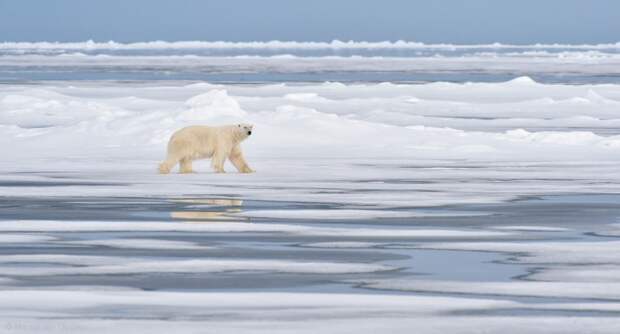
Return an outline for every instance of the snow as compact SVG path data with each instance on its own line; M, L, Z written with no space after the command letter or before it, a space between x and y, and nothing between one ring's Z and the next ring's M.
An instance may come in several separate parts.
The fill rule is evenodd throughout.
M339 242L326 242L310 243L299 245L303 247L320 248L351 248L355 249L360 248L371 248L384 245L379 243L366 242L346 241Z
M300 86L266 85L251 89L242 86L224 85L161 87L116 87L112 84L103 87L89 86L78 88L51 86L34 89L27 86L2 87L0 91L0 124L16 144L27 145L29 140L44 138L57 144L69 137L90 135L89 148L111 147L130 142L133 154L162 148L170 133L181 126L198 123L253 122L257 127L256 135L246 144L263 152L304 147L322 155L352 157L367 157L371 155L426 158L483 157L491 153L505 160L509 149L516 160L539 159L544 152L559 149L558 157L568 159L561 153L574 153L584 147L591 149L588 157L608 160L620 143L620 136L605 136L589 131L569 131L572 124L563 121L570 118L584 127L611 127L619 122L614 112L620 105L620 95L616 86L582 87L537 84L514 79L510 83L461 85L451 84L404 85L354 85L343 87L326 84ZM539 99L554 97L568 98L591 93L594 88L611 97L600 101L590 98L585 106L580 102L563 102L558 106ZM290 96L301 92L326 93L325 99L306 98L291 101ZM548 123L555 123L556 131L528 131L521 128L528 125L545 128ZM413 94L422 99L442 96L441 100L428 100L428 104L406 102ZM598 121L580 123L583 117ZM503 124L495 124L488 118L499 119ZM355 149L363 143L364 150ZM455 99L467 99L459 103Z
M583 332L616 333L620 328L620 323L616 317L583 316L567 318L562 316L524 316L484 315L490 310L521 310L532 311L549 309L554 310L617 310L617 306L603 303L555 303L527 304L510 301L470 298L355 294L263 292L246 293L193 293L150 291L84 291L15 289L0 291L0 324L6 329L29 333L54 330L106 333L111 331L164 333L175 332L240 333L351 333L374 333L386 331L393 333L410 333L413 327L417 333L479 333L482 327L486 332L522 333L552 333ZM231 314L237 315L233 322L230 318ZM445 314L452 314L448 322Z
M0 243L32 243L48 241L55 240L55 238L48 236L43 235L23 234L6 234L2 233L4 234L0 234Z
M610 237L618 235L617 226L589 226L576 218L565 224L535 216L536 209L517 217L512 205L538 208L528 201L508 202L530 196L580 194L567 203L535 203L562 209L578 203L600 223L614 214L613 203L588 201L588 194L620 194L620 84L548 84L524 76L501 83L307 83L219 84L191 81L58 81L0 84L0 196L21 205L26 198L33 209L27 218L4 217L1 226L0 328L24 332L231 332L322 332L459 333L499 332L514 333L619 332L619 242ZM585 74L594 76L619 74L619 44L589 46L545 45L429 45L407 42L200 42L88 43L0 43L0 67L21 73L35 66L64 71L102 71L117 68L144 71L206 73L215 68L224 73L311 73L378 70L397 73L479 71L483 65L487 73ZM196 175L157 175L155 166L163 159L169 135L185 125L255 123L254 133L242 146L255 174L240 175L228 164L226 175L212 174L207 161L195 163ZM98 215L112 197L115 206L133 200L128 215L108 221ZM366 56L368 50L420 50L416 57ZM308 54L295 50L354 50L345 56ZM169 292L171 277L195 282ZM239 49L235 56L206 56L211 50ZM158 55L140 52L153 49L166 50ZM164 206L155 211L150 199Z
M477 282L445 281L437 280L433 281L419 280L384 280L365 282L361 285L366 288L390 290L468 294L491 296L491 295L502 296L542 297L571 298L581 298L615 300L620 300L620 284L616 282L601 283L597 282L539 282L535 281L509 282Z
M467 316L458 316L447 322L442 316L398 318L390 317L340 318L334 319L328 313L327 319L298 321L292 320L254 320L242 321L206 321L184 320L171 321L157 320L106 320L75 320L69 323L65 320L49 319L32 321L6 322L5 327L11 329L19 328L21 333L40 333L41 329L58 328L65 331L87 331L91 333L108 333L119 328L130 333L145 331L152 333L168 333L178 331L192 333L297 333L308 334L317 332L326 333L375 333L388 330L390 333L401 334L411 333L411 328L416 328L416 333L479 333L481 328L493 332L499 332L512 334L527 333L561 334L569 332L586 333L595 329L594 333L617 333L620 329L618 322L615 318L585 317L575 317L567 321L565 317L558 316L546 317L531 317L481 316L477 317Z
M294 210L258 210L254 211L248 210L236 214L237 216L269 218L289 218L339 220L340 219L362 219L385 218L429 217L447 217L470 216L477 216L484 215L483 213L451 212L398 211L380 210L361 210L345 209L323 210L298 209Z
M530 276L533 279L542 281L551 280L571 282L590 282L603 283L599 286L603 286L608 283L617 282L620 275L620 265L614 264L586 264L580 267L562 266L554 266L543 271L537 272Z
M510 236L515 233L507 232L478 230L436 229L362 228L357 229L330 227L322 227L307 225L279 224L264 224L233 222L208 222L201 224L197 223L147 222L115 222L91 221L87 223L71 221L43 221L30 220L26 221L6 221L0 224L0 231L21 231L40 232L51 231L55 232L88 231L168 231L224 233L255 232L279 232L291 235L310 236L370 237L383 238L391 237L416 238L487 238ZM120 241L126 247L130 242ZM143 246L150 245L148 241ZM96 243L96 240L88 243Z
M500 230L523 231L546 232L562 232L571 231L571 229L559 227L541 226L529 226L526 225L522 226L497 226L492 228Z
M367 207L344 207L351 215L398 215L393 213L370 211L388 207L423 207L465 203L493 203L530 195L579 192L592 193L619 192L620 173L616 167L620 154L620 135L612 131L619 121L620 90L618 85L583 85L539 84L526 77L503 83L357 84L324 83L314 84L217 85L206 83L116 83L112 82L42 83L35 86L14 84L0 86L0 152L6 159L0 162L4 181L14 183L13 187L0 187L0 194L8 195L17 191L24 196L110 196L188 196L208 193L229 194L247 199L282 200L283 189L289 201L353 204ZM154 170L164 156L167 139L176 129L193 124L222 124L239 122L255 123L255 132L243 145L250 164L258 173L250 175L214 175L206 162L196 164L197 175L156 175ZM52 186L57 178L15 172L17 159L20 171L39 171L41 166L77 185ZM32 182L43 182L51 186L39 188L26 186ZM92 186L81 187L86 175Z
M221 90L215 89L193 97L187 100L186 105L190 108L177 116L183 120L198 121L202 119L208 120L221 115L221 117L235 119L241 118L246 116L246 113L242 110L237 101L233 98L229 97L226 90Z
M70 242L71 244L91 246L100 246L116 248L150 249L209 249L210 247L188 242L167 240L151 239L134 239L125 238L121 239L102 239L83 241L78 241Z

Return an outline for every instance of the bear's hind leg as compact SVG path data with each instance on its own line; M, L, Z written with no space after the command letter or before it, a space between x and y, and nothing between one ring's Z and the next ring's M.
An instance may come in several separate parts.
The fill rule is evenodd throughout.
M168 157L164 162L160 163L159 168L159 173L162 174L168 174L171 170L177 163L178 161L177 159L172 157Z
M194 173L193 169L192 168L192 160L189 158L184 158L180 160L180 173Z

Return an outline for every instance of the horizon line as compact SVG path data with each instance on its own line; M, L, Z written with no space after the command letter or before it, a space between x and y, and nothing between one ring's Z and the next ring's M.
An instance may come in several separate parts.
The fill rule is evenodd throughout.
M513 48L548 48L589 49L620 49L620 42L588 44L584 43L575 44L563 43L542 43L524 44L504 43L500 42L467 44L455 43L430 43L401 40L368 41L358 40L351 40L345 41L336 39L329 41L296 41L292 40L238 41L212 40L180 40L176 41L156 40L129 42L118 42L113 40L103 41L96 41L92 39L77 41L0 41L0 49L55 49L59 48L72 49L163 49L186 48L207 49L211 48L250 49L418 49L433 48L437 49L480 48L490 49Z

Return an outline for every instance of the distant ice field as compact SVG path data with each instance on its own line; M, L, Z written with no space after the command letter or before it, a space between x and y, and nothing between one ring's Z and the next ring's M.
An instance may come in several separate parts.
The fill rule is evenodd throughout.
M86 41L73 43L18 43L8 42L0 43L0 81L10 82L36 80L199 80L228 83L235 82L257 83L274 82L319 82L328 81L351 82L403 82L414 83L440 81L457 82L500 82L526 75L542 83L620 83L620 44L584 45L560 45L556 44L514 45L497 44L477 45L428 44L401 41L393 42L284 42L280 41L262 42L205 42L201 41L173 42L158 41L133 43L101 42Z

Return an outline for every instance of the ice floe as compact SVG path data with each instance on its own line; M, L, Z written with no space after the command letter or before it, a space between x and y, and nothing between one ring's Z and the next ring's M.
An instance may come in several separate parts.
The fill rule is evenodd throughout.
M497 282L474 282L431 280L394 280L382 280L360 283L364 288L391 290L424 292L484 295L534 297L577 298L614 300L620 300L620 284L616 282L601 283L597 282L547 282L525 281Z
M203 232L220 233L243 232L271 232L305 236L323 236L384 238L388 237L417 238L492 238L512 236L514 232L454 229L367 228L325 227L291 224L269 224L234 222L203 223L149 222L113 222L91 221L87 223L67 221L31 221L5 221L0 226L0 231L58 232L85 231L168 231Z
M616 333L620 325L616 317L591 316L586 314L568 319L560 314L541 317L536 315L535 311L546 310L561 312L568 310L592 311L599 310L616 311L618 305L606 303L549 303L529 304L511 301L474 298L372 294L270 292L218 293L199 292L195 293L152 291L105 291L16 289L0 291L0 324L12 330L17 328L24 333L39 333L41 328L60 328L66 330L87 330L92 333L107 333L112 329L133 332L147 330L152 333L168 333L172 331L194 332L207 331L222 333L342 333L353 331L357 333L375 333L385 331L392 333L410 333L413 327L417 333L479 333L481 328L490 332L517 333L553 333L579 332ZM490 314L489 312L521 310L520 315ZM230 314L236 314L235 321L230 321ZM118 308L125 310L119 315ZM451 314L448 322L446 314Z
M169 258L145 259L126 257L78 256L44 254L35 255L9 255L0 259L2 275L14 277L31 276L72 275L106 275L152 273L209 273L243 271L257 271L289 273L339 274L354 273L365 273L395 270L395 267L379 264L353 263L307 262L279 260L252 259L248 260L208 259L179 259ZM23 264L40 263L40 265L31 267ZM11 263L21 262L21 266L12 266ZM67 266L57 266L62 263Z
M70 244L90 246L101 246L115 248L144 249L168 249L172 250L177 249L194 249L192 250L207 249L211 247L207 246L201 245L195 243L189 242L169 240L138 238L128 239L130 238L123 238L121 239L101 239L66 242Z
M616 256L620 248L620 241L590 241L566 242L560 241L530 242L523 241L519 242L496 242L448 243L434 243L422 245L419 247L430 249L441 249L500 252L519 254L514 261L533 264L541 264L545 263L552 264L620 264L620 259Z
M324 242L310 243L299 245L303 247L318 248L350 248L354 249L359 248L363 249L366 248L371 248L384 245L385 244L370 242L348 241L338 241L334 242Z
M0 234L0 243L29 243L46 242L57 239L50 236L34 234L6 234L2 233L4 234Z
M562 232L571 231L571 229L562 227L540 226L532 226L524 225L520 226L514 225L508 226L496 226L491 228L501 230L519 231L542 232Z
M348 209L318 210L300 209L294 210L258 210L252 211L246 210L235 215L239 216L273 218L321 219L326 220L355 219L392 218L425 217L457 217L461 216L468 217L472 217L485 215L485 213L471 212L434 212L414 211L410 210L406 211L374 210Z

